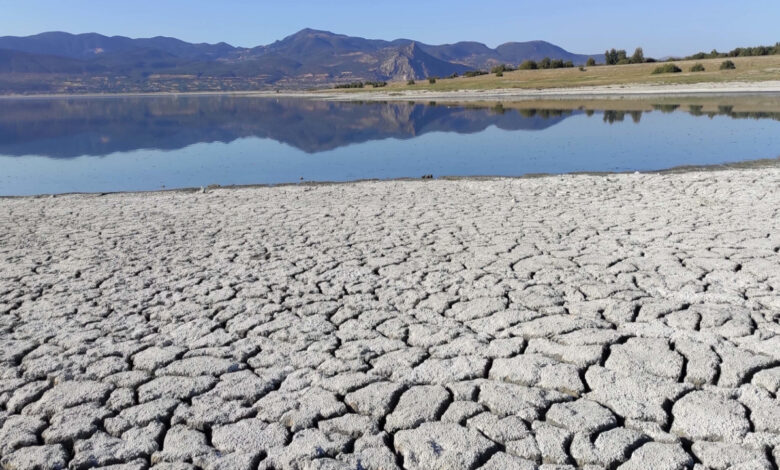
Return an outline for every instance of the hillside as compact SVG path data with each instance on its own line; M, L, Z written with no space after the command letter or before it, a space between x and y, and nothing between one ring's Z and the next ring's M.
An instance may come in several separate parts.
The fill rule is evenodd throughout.
M0 74L34 74L57 73L66 73L83 74L93 72L104 72L105 68L98 64L58 56L41 54L34 54L20 51L4 49L0 49Z
M538 61L546 57L572 62L579 65L585 63L590 56L599 61L603 61L602 55L587 55L571 53L553 44L543 41L531 41L527 42L511 42L500 45L495 49L491 49L481 43L469 42L461 42L449 45L435 46L426 45L421 48L438 59L466 65L472 69L487 69L498 64L519 64L526 60Z
M583 67L537 70L520 70L503 73L501 77L491 74L475 77L464 77L437 80L435 84L430 84L426 81L418 81L414 86L399 82L390 84L387 88L373 90L366 88L366 92L382 94L403 91L412 93L426 91L485 90L508 89L541 89L604 86L624 86L633 84L660 85L735 82L759 82L780 80L780 55L750 57L733 57L729 59L737 65L735 70L721 70L720 66L724 59L678 60L672 62L683 70L679 73L669 73L653 74L654 69L663 64L651 63L605 66ZM704 71L692 73L691 68L698 63L704 67ZM354 93L359 90L337 90L342 93Z
M360 38L311 29L305 29L273 43L250 48L235 47L225 43L211 44L195 44L168 37L135 39L119 36L106 36L94 33L76 35L63 32L49 32L27 37L0 36L0 93L52 92L56 93L103 92L238 90L248 90L274 87L301 88L361 80L403 80L450 75L476 69L486 69L499 63L518 64L525 60L537 60L546 57L584 63L589 56L571 53L555 45L541 41L507 43L492 49L479 42L462 42L446 45L431 45L408 39L389 41Z

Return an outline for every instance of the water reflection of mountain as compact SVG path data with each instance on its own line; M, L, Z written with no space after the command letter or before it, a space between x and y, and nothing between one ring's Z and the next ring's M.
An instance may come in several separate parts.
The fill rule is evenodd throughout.
M408 103L343 103L303 100L216 96L212 97L156 97L88 99L18 100L2 102L3 110L0 114L0 155L40 155L58 158L69 158L84 155L97 156L143 149L172 150L203 142L229 142L246 137L270 138L310 153L321 152L356 143L389 138L408 139L432 132L477 133L491 126L507 130L543 130L560 122L578 111L547 111L533 112L497 108L468 108L457 106L432 106Z

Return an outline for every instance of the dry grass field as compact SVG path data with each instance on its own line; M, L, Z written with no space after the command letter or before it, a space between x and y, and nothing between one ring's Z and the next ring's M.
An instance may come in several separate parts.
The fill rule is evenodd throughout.
M469 78L440 79L434 84L429 84L427 80L418 80L415 85L408 85L404 82L394 82L380 90L389 91L394 89L444 91L473 89L477 90L507 88L538 89L609 85L648 84L684 84L730 82L734 81L747 82L774 80L780 79L780 55L769 56L730 58L736 65L736 70L719 70L720 65L725 59L711 59L673 62L684 71L680 73L652 74L653 70L664 63L651 63L626 65L585 67L583 72L578 67L561 69L533 70L521 70L504 73L502 78L492 74ZM705 68L705 72L690 72L691 67L700 62ZM367 88L360 90L339 90L346 92L371 90Z

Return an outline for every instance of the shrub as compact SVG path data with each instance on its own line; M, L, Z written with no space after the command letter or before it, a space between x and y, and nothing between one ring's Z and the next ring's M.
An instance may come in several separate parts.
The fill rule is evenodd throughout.
M456 72L452 73L454 74L451 74L449 78L458 78L459 76L460 75Z
M491 69L491 73L497 73L507 71L513 71L516 69L511 66L505 64L501 64L501 65L496 66Z
M697 63L692 66L690 70L692 72L701 72L705 71L705 68L703 64L699 63Z
M593 57L589 57L587 60L585 65L588 66L595 66L596 64L596 62L594 58Z
M429 77L428 80L429 84L435 84L437 80L436 77Z
M780 54L780 42L772 46L741 47L734 49L729 52L718 52L717 50L713 50L709 53L701 52L687 57L687 59L696 60L711 58L744 57L742 56L762 56Z
M623 59L621 59L615 64L618 65L625 65L633 63L628 59L626 58Z
M581 72L585 72L586 71L585 67L581 66L580 65L579 69Z
M351 83L341 84L335 85L335 87L333 88L339 89L360 88L364 88L364 85L365 86L363 82L353 82Z
M660 66L653 70L652 74L677 73L681 72L683 71L679 67L672 63L667 63L667 64Z
M464 73L464 77L474 77L484 75L486 75L488 72L480 70L476 70L474 71L468 71Z
M415 80L413 79L411 79L407 81L407 85L412 86L410 85L415 85Z
M496 73L496 77L503 77L503 71L499 71L497 72Z
M734 62L730 60L725 60L727 61L722 62L720 66L720 70L732 70L736 69L736 66Z
M546 57L536 65L540 69L553 69L573 67L574 65L572 61L567 61L565 62L561 59L557 59L553 60L548 57Z
M374 88L379 88L387 86L387 82L385 81L374 81L372 82L366 82L365 85L370 85Z
M535 61L531 60L527 60L520 64L519 69L522 70L535 70L539 68L537 63Z

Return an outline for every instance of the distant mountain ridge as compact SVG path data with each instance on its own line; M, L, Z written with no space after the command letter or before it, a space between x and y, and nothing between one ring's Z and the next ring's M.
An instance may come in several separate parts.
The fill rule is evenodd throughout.
M27 37L0 36L0 92L9 92L8 87L15 84L24 91L24 83L13 75L37 75L38 83L32 83L33 77L26 76L24 80L36 90L57 84L55 79L46 75L78 75L103 77L105 86L127 87L148 85L167 86L175 79L177 85L189 89L200 86L213 86L218 82L240 87L277 86L308 86L356 80L404 80L449 75L475 69L486 69L502 63L516 65L526 60L538 60L547 57L583 64L590 56L600 61L601 55L574 54L545 41L513 42L503 44L494 49L476 41L442 45L431 45L408 39L390 41L360 38L311 29L305 29L273 43L250 48L235 47L223 42L216 44L195 44L168 37L133 39L121 36L105 36L97 33L73 34L62 32L49 32ZM76 79L74 87L86 82Z

